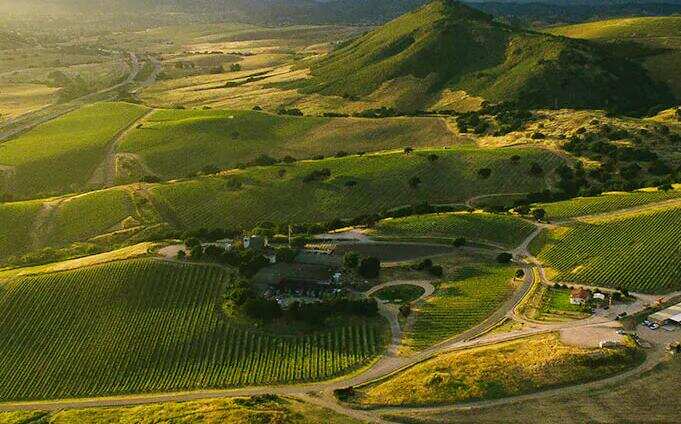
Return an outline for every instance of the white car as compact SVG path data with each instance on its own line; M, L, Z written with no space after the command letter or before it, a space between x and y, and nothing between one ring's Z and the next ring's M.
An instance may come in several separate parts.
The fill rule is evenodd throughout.
M644 326L650 326L651 322L648 320L644 320L643 323Z
M652 330L656 330L659 329L660 326L658 324L654 323L653 323L648 327Z

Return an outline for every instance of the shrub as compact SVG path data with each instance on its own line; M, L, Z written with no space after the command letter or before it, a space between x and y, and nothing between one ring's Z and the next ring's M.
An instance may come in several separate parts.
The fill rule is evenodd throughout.
M436 277L442 277L444 273L442 266L438 265L434 265L436 266L429 267L431 268L428 270L430 274Z
M360 263L358 271L360 275L366 278L377 278L380 272L380 259L373 257L368 257L362 259Z
M360 260L360 256L357 252L351 251L345 254L343 258L344 265L349 268L356 268L359 264Z
M411 178L410 177L409 183L410 187L414 188L415 190L421 184L421 180L419 177L415 176Z
M407 318L411 313L411 306L409 303L405 303L399 307L399 311L401 315L405 318Z
M513 257L512 254L511 254L507 252L501 252L496 258L498 263L505 264L510 263Z
M464 237L459 237L455 239L454 239L452 243L453 246L457 247L461 247L465 245L466 243L466 238Z
M478 176L484 179L486 179L490 177L492 172L490 168L482 168L478 170Z
M530 172L530 175L537 176L541 176L544 172L542 167L541 166L541 165L536 162L532 162L529 172Z

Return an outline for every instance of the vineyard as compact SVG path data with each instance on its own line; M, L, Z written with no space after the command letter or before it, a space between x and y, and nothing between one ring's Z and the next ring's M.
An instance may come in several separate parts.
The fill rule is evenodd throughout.
M4 143L0 153L0 165L15 167L9 186L15 196L23 198L32 198L76 191L83 188L95 169L105 159L105 148L115 135L143 114L146 109L140 106L124 103L100 103L84 107L59 118L39 126L19 137ZM0 186L0 192L4 191L5 187Z
M440 118L397 118L377 120L373 119L304 117L283 116L254 111L192 110L158 110L147 118L142 127L133 129L120 144L119 151L138 154L154 172L167 178L182 177L198 172L208 165L224 169L234 168L253 160L264 154L279 159L289 156L299 159L309 159L319 155L332 156L341 151L351 153L413 147L449 145L456 140Z
M456 335L478 324L495 311L511 293L513 289L510 281L513 276L513 269L506 266L469 262L450 270L448 266L444 264L446 270L445 281L437 284L435 293L420 306L413 326L406 335L405 345L417 349L423 349Z
M600 213L615 211L620 209L629 208L672 199L681 198L681 187L678 187L674 190L666 191L640 191L628 193L609 193L594 197L589 197L577 198L558 202L538 205L538 207L545 209L549 218L553 220L557 220Z
M626 213L579 221L551 231L546 237L545 244L538 257L557 272L556 281L572 282L606 287L625 288L634 291L653 293L667 292L681 289L681 246L679 235L681 224L681 206L665 208L653 208L634 213Z
M274 166L250 169L219 177L208 177L154 186L152 192L170 206L183 228L250 226L262 221L315 222L337 218L348 218L375 213L400 206L429 202L434 204L461 202L473 196L487 193L540 191L548 186L545 176L529 176L531 162L541 163L547 175L563 160L546 150L529 148L493 150L466 148L420 150L408 155L401 153L386 153L301 162L285 166ZM304 182L305 177L321 169L328 169L331 174L327 179ZM488 178L481 178L476 174L479 168L490 168L493 174ZM510 160L515 154L521 157L517 163Z
M168 263L151 260L130 260L73 271L17 279L4 284L0 293L0 392L1 400L80 397L115 394L299 382L326 379L358 368L383 349L383 328L369 323L334 328L325 332L301 336L273 336L233 325L221 315L219 304L228 278L222 268Z
M477 240L501 244L507 247L514 247L534 231L534 225L522 219L510 216L485 213L444 213L440 214L422 215L396 219L388 219L380 222L375 228L379 236L402 236L445 237L451 238L464 237L468 240Z

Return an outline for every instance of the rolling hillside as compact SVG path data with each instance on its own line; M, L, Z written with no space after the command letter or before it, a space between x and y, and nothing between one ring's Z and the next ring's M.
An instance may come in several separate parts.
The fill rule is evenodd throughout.
M32 198L77 191L86 188L88 181L97 167L106 159L107 146L117 134L126 128L146 111L144 107L126 103L97 103L82 108L39 126L18 137L0 144L0 193L9 193L15 198Z
M681 101L681 79L678 75L681 68L681 16L667 16L665 17L649 17L614 19L553 28L548 31L553 34L582 39L593 40L612 50L617 54L624 57L632 57L641 63L653 79L669 86L678 100Z
M143 125L131 131L121 142L119 152L136 154L156 174L166 178L183 177L201 171L206 165L223 169L232 168L253 161L260 155L266 155L278 159L290 156L296 159L310 159L318 155L333 156L340 152L354 153L403 148L407 146L417 147L450 145L465 140L452 135L443 119L435 118L413 118L405 117L386 119L335 118L283 116L254 111L210 110L159 110L146 118Z
M312 78L296 82L304 91L350 97L365 96L380 89L400 84L427 85L431 94L431 99L414 99L414 108L426 107L445 90L462 90L493 102L512 101L527 107L613 108L623 111L647 111L650 107L671 102L671 97L664 88L651 81L639 65L615 57L595 44L526 31L497 23L490 16L451 0L436 0L419 9L402 16L378 29L341 46L326 57L311 65Z

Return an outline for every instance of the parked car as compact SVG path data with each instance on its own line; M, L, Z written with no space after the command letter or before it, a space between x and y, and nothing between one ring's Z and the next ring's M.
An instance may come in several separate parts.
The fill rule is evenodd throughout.
M654 323L653 323L648 327L652 330L656 330L659 329L660 326L658 324Z
M648 326L652 323L648 320L644 320L643 323L644 326Z

